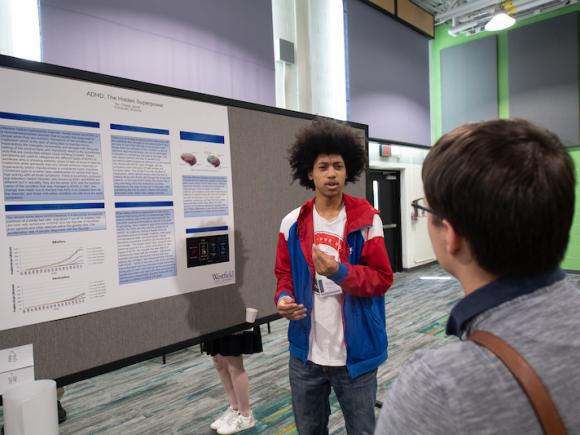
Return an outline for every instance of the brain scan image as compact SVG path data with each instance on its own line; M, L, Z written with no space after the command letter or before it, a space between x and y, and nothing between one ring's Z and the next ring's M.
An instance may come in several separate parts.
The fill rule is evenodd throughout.
M220 159L216 156L214 155L210 155L207 157L207 161L212 165L215 167L218 167L221 163Z
M190 153L184 153L180 156L182 160L191 166L195 165L197 161L196 157L192 154Z

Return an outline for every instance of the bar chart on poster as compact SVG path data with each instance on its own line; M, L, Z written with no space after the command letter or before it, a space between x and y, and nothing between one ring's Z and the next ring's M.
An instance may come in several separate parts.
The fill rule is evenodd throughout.
M0 198L2 209L0 215L0 330L69 317L121 306L235 283L233 193L227 108L219 105L1 67L0 72Z

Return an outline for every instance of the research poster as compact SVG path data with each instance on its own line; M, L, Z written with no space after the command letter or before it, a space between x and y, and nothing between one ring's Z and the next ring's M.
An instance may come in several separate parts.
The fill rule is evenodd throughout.
M226 107L163 95L0 67L0 196L2 211L0 215L0 330L69 317L140 302L235 283L234 229L230 141Z

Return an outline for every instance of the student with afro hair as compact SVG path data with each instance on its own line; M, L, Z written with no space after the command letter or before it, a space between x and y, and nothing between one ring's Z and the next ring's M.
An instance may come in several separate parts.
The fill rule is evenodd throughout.
M293 179L314 192L314 197L282 219L276 257L275 272L277 279L276 303L278 312L290 321L288 332L290 354L289 373L295 421L299 434L327 434L330 411L329 396L332 388L340 404L348 434L372 434L375 426L374 410L377 386L377 367L387 359L387 342L384 295L394 280L384 241L382 223L378 212L366 200L343 193L345 183L356 181L365 167L366 155L360 140L348 126L324 119L316 119L311 125L299 132L290 150L290 164Z

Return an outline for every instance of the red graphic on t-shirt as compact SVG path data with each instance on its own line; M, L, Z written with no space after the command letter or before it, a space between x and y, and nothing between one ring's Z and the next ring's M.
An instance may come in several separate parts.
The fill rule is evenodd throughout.
M342 250L343 244L343 239L335 235L336 234L321 232L317 232L314 236L314 244L318 245L322 244L330 247L340 254Z

